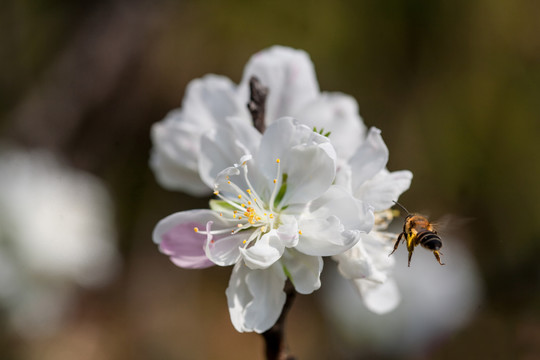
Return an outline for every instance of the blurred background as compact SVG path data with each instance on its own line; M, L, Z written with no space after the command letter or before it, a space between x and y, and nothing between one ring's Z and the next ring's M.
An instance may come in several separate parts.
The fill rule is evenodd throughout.
M0 303L0 359L261 359L263 343L257 334L238 334L230 323L225 294L231 268L214 268L192 271L177 268L151 243L151 231L158 220L175 211L206 207L208 201L159 188L148 166L150 126L180 104L188 81L208 73L224 74L239 83L244 65L252 54L276 43L308 51L315 65L321 90L343 92L356 97L366 125L379 127L390 150L389 170L410 169L414 175L412 186L399 200L411 211L426 211L434 220L448 214L468 220L467 225L451 226L445 241L447 267L440 267L429 253L419 249L409 270L406 266L404 250L397 252L396 278L402 289L403 303L395 312L382 316L368 314L359 300L349 300L350 288L334 279L335 265L327 262L321 290L310 296L298 296L288 319L288 343L299 359L540 359L540 180L540 3L534 0L500 1L296 1L249 2L243 1L121 1L5 0L0 3L0 141L4 154L16 151L53 154L59 175L25 172L27 178L50 178L67 183L74 177L89 179L83 189L97 188L101 202L91 206L97 220L86 229L107 229L94 235L113 244L93 257L108 261L85 269L82 273L107 272L99 281L89 282L79 272L52 279L22 263L0 272L0 299L12 299ZM27 288L5 274L30 274ZM80 205L85 200L76 189L67 194ZM6 180L18 172L11 167L0 167ZM31 213L20 223L31 229L36 226ZM54 230L66 236L62 216ZM47 296L32 289L51 285ZM30 307L20 310L13 294ZM55 242L42 251L56 253ZM3 218L0 231L13 223ZM14 259L6 249L0 258ZM60 287L65 297L54 297ZM41 196L32 199L38 207Z

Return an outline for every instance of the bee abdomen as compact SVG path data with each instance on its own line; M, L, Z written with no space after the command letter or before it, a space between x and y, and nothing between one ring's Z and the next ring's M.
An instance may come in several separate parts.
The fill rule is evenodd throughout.
M431 231L423 231L418 234L418 243L419 243L425 248L431 250L439 250L442 246L442 242L439 236L435 233Z

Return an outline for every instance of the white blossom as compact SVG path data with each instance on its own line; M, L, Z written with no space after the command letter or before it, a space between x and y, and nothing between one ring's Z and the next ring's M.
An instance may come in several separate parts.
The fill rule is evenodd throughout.
M90 287L101 285L110 279L117 265L117 253L115 248L110 200L106 191L99 180L85 173L67 168L51 155L45 152L24 152L2 148L0 152L0 304L8 313L8 318L19 332L25 335L37 335L53 331L60 325L65 312L73 302L75 286Z
M242 127L236 128L237 122L232 120L204 136L200 160L201 178L207 181L214 175L213 186L217 199L211 201L211 210L193 210L176 213L162 220L155 228L154 241L160 245L161 251L169 255L177 265L185 267L207 267L209 261L221 266L235 265L226 293L232 322L237 330L263 332L272 326L279 316L285 300L284 283L288 276L298 293L308 294L319 288L323 256L337 255L355 245L362 234L369 231L373 224L373 214L370 207L354 199L346 189L332 184L335 178L336 154L329 140L306 126L295 123L291 118L283 118L270 125L262 136L256 132L240 134ZM237 164L226 166L234 157L241 158Z

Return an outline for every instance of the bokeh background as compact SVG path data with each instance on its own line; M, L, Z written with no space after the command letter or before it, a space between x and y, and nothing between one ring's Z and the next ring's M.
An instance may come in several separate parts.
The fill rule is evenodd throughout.
M288 320L288 343L299 359L539 359L540 355L540 101L540 2L532 0L502 1L481 0L475 1L278 1L253 3L245 1L121 1L5 0L0 3L0 140L30 149L47 149L62 158L68 165L102 179L112 196L118 247L122 258L120 269L108 284L96 289L76 288L76 303L60 328L43 336L28 336L12 330L6 320L0 324L0 357L6 359L262 359L262 341L257 334L237 334L230 323L224 294L231 268L190 271L177 268L152 245L151 233L156 221L175 211L208 206L206 200L160 189L148 167L150 126L180 104L188 81L208 73L222 74L239 83L245 62L256 52L276 43L306 50L312 56L321 90L343 92L356 97L366 125L379 127L390 150L389 170L410 169L414 174L412 186L399 200L411 210L428 212L434 219L449 214L469 221L454 226L445 244L454 241L465 253L446 259L452 263L441 269L427 253L429 261L418 260L410 273L401 259L396 270L403 278L430 293L443 294L434 301L442 306L429 317L462 315L463 321L451 331L413 341L419 346L399 347L400 339L420 325L405 326L400 333L388 332L386 345L375 345L375 341L345 339L324 298L329 293L341 299L341 292L329 285L311 296L299 296ZM451 288L442 271L458 274L464 267L477 269L463 275L476 281L455 291L474 292L475 298L466 310L455 307L448 313ZM407 303L407 314L419 319L424 310L422 296ZM393 313L359 324L376 332L377 322L400 323Z

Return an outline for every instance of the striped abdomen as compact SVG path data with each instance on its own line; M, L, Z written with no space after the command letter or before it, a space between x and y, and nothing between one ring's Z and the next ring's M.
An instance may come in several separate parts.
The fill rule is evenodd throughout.
M442 247L442 243L441 239L435 232L427 230L426 230L419 232L417 235L417 243L421 245L425 248L429 250L434 251L438 250Z

